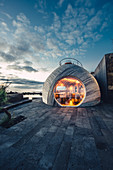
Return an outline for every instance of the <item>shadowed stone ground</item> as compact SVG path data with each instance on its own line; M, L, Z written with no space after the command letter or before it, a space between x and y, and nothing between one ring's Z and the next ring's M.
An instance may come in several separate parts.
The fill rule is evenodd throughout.
M32 102L21 105L10 110L13 116L17 116L22 115L28 118L25 120L7 129L0 127L0 170L14 169L39 170L51 169L56 170L112 170L113 168L113 108L112 104L102 104L95 107L79 108L61 108L48 106L42 103L41 99L37 99Z

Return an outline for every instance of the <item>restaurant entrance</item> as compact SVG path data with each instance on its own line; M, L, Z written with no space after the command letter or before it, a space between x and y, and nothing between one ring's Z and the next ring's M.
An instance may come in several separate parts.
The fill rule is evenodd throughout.
M83 101L85 98L86 92L84 84L77 78L75 77L65 77L61 79L57 81L57 82L54 87L53 91L55 100L62 106L73 106L75 107L80 106L80 105Z

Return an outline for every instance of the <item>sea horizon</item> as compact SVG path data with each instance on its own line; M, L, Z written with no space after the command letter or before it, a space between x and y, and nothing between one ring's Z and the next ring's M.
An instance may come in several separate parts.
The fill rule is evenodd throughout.
M7 79L0 79L0 85L6 86L9 84L7 83L13 82L6 88L6 92L10 93L8 92L22 93L27 92L34 93L38 93L42 92L43 84L43 82L36 81L32 80L18 79L13 79L15 80L9 79L7 82Z

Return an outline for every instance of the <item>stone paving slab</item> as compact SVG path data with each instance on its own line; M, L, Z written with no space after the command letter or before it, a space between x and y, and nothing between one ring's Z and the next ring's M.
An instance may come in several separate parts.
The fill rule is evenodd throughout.
M25 120L7 129L0 127L0 170L13 170L20 169L31 170L29 169L38 170L51 170L49 169L58 170L112 170L113 168L113 108L112 104L102 104L94 107L80 108L65 108L53 107L45 105L40 99L36 99L29 103L12 108L11 107L10 112L15 116L22 115L28 118Z

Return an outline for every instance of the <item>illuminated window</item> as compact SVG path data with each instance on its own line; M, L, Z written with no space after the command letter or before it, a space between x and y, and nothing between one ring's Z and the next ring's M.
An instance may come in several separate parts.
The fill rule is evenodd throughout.
M53 91L55 100L62 106L75 106L75 107L79 105L83 102L86 93L85 88L82 82L75 77L67 77L63 78L58 81L57 82L55 86Z

